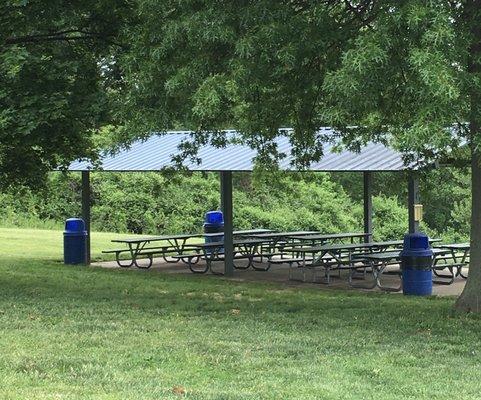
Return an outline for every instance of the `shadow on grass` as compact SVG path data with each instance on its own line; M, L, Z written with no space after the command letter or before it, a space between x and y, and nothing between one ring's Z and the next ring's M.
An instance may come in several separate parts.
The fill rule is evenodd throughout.
M9 351L0 363L0 370L13 375L29 389L32 385L30 379L45 382L80 382L89 388L98 385L119 391L134 387L139 398L150 384L152 398L169 398L172 385L182 382L200 399L234 399L257 398L258 385L272 390L263 398L303 398L299 390L307 392L305 398L314 398L322 390L334 390L342 394L357 391L361 399L376 391L385 396L392 393L394 399L411 392L415 378L428 394L436 390L440 365L445 376L462 363L466 370L461 378L464 384L470 379L463 376L467 373L475 374L480 361L477 346L481 339L480 317L471 315L455 315L452 311L453 299L411 298L395 295L295 288L266 283L240 283L212 276L182 275L66 266L55 262L12 260L0 262L0 339L16 350ZM158 386L159 374L163 374L163 386ZM453 386L449 386L452 393L458 390ZM475 384L471 391L478 393Z
M281 317L282 321L314 327L320 323L331 325L337 328L344 326L356 326L382 333L386 331L410 334L427 329L454 327L463 323L463 329L478 328L479 317L475 315L456 315L453 311L453 299L403 297L398 295L349 291L323 291L307 288L292 288L273 283L240 283L211 276L179 275L121 270L108 270L75 266L65 266L58 262L42 261L27 262L23 259L3 261L0 267L1 300L39 306L54 303L69 307L115 308L118 312L133 307L137 313L161 314L205 315L252 319Z

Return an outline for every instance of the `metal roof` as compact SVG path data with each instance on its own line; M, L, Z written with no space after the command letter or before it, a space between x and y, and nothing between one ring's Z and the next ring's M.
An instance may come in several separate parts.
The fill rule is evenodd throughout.
M171 158L180 153L179 146L182 141L189 138L188 132L168 132L161 134L155 134L146 140L134 142L128 149L124 149L113 155L106 155L101 158L100 169L107 171L157 171L176 166ZM369 143L358 153L345 150L340 152L333 152L333 144L325 143L324 148L324 155L320 161L312 163L308 169L314 171L396 171L408 169L404 163L400 153L380 143ZM253 159L258 152L246 145L234 144L229 144L224 148L218 148L211 145L207 145L199 149L198 156L201 160L200 164L187 160L182 164L190 171L252 171L254 167ZM288 138L280 135L276 140L278 151L288 156L279 161L279 168L285 170L293 170L297 169L292 165L291 146ZM75 161L69 167L69 171L79 171L93 169L92 164L87 161ZM322 134L333 132L326 127Z

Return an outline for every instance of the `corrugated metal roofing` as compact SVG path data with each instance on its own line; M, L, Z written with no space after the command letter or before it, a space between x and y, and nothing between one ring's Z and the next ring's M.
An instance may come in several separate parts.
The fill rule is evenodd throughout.
M171 158L180 153L179 144L190 136L185 132L169 132L161 135L154 135L144 141L138 141L132 144L129 149L123 150L114 155L107 155L101 159L101 169L107 171L156 171L175 166ZM326 143L324 147L324 157L318 162L313 162L308 169L314 171L397 171L407 169L399 153L379 143L368 143L358 154L350 151L332 152L333 145ZM246 145L229 144L224 148L219 148L209 145L200 148L198 154L201 160L200 164L185 160L184 165L189 171L252 171L254 167L253 160L257 152ZM281 170L295 170L292 165L291 146L287 137L281 136L276 139L278 151L288 155L278 163ZM87 161L75 161L69 167L70 171L79 171L92 169L92 165ZM325 129L323 133L329 133L330 129Z

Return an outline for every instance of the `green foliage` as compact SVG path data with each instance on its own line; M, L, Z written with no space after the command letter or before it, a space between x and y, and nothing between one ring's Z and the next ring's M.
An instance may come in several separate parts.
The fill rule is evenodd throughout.
M471 211L471 199L468 197L466 197L454 204L454 207L451 213L452 220L454 221L453 226L450 230L451 235L455 236L457 241L469 241L470 233Z
M126 173L120 174L100 172L92 174L92 221L94 229L108 231L157 234L162 233L201 232L205 211L219 208L219 180L217 174L165 175L158 173ZM234 224L238 229L262 227L283 230L311 229L326 232L351 231L361 229L362 211L360 204L356 204L346 195L341 186L331 181L327 174L312 174L302 175L276 173L251 180L249 174L236 176L234 195ZM78 174L66 174L56 173L51 175L46 190L34 192L24 187L22 196L17 196L12 192L3 194L1 199L4 206L0 211L4 224L42 226L41 221L55 221L59 227L66 218L80 214L80 184Z
M466 58L468 45L466 33L467 25L456 24L460 10L446 1L430 1L406 0L401 2L393 1L380 1L373 15L375 19L370 28L362 30L351 42L348 50L343 54L341 67L329 73L324 83L324 88L329 99L325 114L328 123L344 131L346 141L350 144L366 139L385 140L403 151L413 159L417 159L421 154L424 162L457 144L455 136L446 128L469 119L469 90L467 85L474 77L469 74ZM463 127L459 125L461 135L465 134Z
M281 230L293 230L302 229L329 232L359 230L362 212L361 207L353 203L340 186L332 182L327 174L311 174L303 177L296 174L284 174L278 173L265 175L262 182L257 181L248 191L237 191L235 201L236 208L235 219L240 227L266 227Z
M374 239L376 240L383 239L400 240L408 230L408 216L407 209L399 204L397 197L387 197L382 195L373 197L373 225Z
M109 90L112 90L116 67L109 61L119 47L114 44L119 28L126 14L128 2L121 0L95 1L91 0L70 2L68 6L61 0L43 1L38 0L22 1L8 0L3 2L0 17L0 143L0 185L3 189L13 183L39 185L45 177L45 173L80 157L95 156L95 144L92 139L93 132L110 119Z
M252 175L247 173L234 175L234 223L236 228L244 229L264 227L279 230L316 230L327 233L345 231L361 231L363 226L362 195L362 176L358 174L346 174L345 180L322 173L303 173L259 172ZM219 180L217 174L195 174L125 173L120 174L100 172L91 174L92 192L92 222L95 230L105 231L158 234L162 233L201 232L204 212L219 208ZM17 226L47 228L61 228L65 218L81 215L80 174L52 173L44 190L34 191L25 187L0 194L0 216L3 226ZM425 211L422 229L434 237L441 236L449 241L465 241L469 234L470 199L469 186L465 187L470 178L453 170L432 171L430 182L425 175L420 187L424 189L422 199ZM375 174L373 203L375 239L399 239L407 231L406 180L401 174Z
M259 157L264 163L278 155L271 141L281 127L289 126L294 128L294 132L287 132L295 146L296 161L301 164L322 154L322 143L316 132L323 122L319 107L326 100L321 90L325 72L336 66L346 42L359 28L359 20L350 16L341 3L307 2L266 0L252 2L238 1L206 1L192 2L141 0L138 4L138 23L125 28L124 35L131 45L130 51L120 60L126 71L125 88L119 100L124 109L123 117L130 136L143 136L154 130L162 130L180 127L194 130L197 144L215 136L222 128L236 128L248 142L259 150Z

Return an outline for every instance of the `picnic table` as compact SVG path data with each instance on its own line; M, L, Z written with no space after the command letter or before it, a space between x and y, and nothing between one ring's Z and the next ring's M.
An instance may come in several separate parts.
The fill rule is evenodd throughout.
M267 239L271 240L282 239L301 236L314 234L318 234L320 232L316 231L290 231L286 232L275 232L257 233L253 233L248 236L261 239Z
M303 276L305 281L305 273L306 269L310 269L314 271L316 267L324 268L325 273L326 283L330 284L330 274L331 270L336 269L340 272L342 268L352 269L355 261L361 261L363 257L368 254L378 252L378 253L385 252L390 249L401 247L405 243L401 240L364 243L334 244L327 244L316 246L293 246L289 248L284 248L285 252L293 253L296 256L290 259L271 260L270 263L289 263L290 270L289 274L290 278L294 264L303 269ZM430 239L430 242L437 242L441 239Z
M195 273L205 273L210 270L213 274L223 274L212 270L212 263L215 261L224 261L224 242L211 242L207 243L190 244L186 245L186 253L175 256L188 264L190 270ZM254 258L263 256L261 251L259 251L260 246L267 241L262 239L242 238L233 241L234 249L234 260L242 259L246 259L248 262L247 266L233 265L237 269L246 269L250 267L254 267ZM206 262L205 266L195 266L199 258L203 258ZM261 268L255 267L255 269L267 270ZM197 260L194 262L191 260Z
M453 260L454 264L460 264L456 272L456 276L460 276L465 279L468 277L462 273L462 268L468 265L469 261L470 245L469 243L454 243L452 244L437 244L436 247L447 250L449 251ZM448 277L438 272L440 268L433 271L436 276L443 278ZM450 270L451 275L454 273ZM440 264L441 267L444 264Z
M233 235L236 236L250 236L258 234L273 233L274 231L270 229L250 229L246 230L238 230L233 232Z
M359 257L362 262L360 266L353 263L349 275L349 283L351 287L369 289L373 289L376 287L384 291L389 291L396 292L402 290L402 280L399 285L394 287L390 286L385 286L381 281L381 277L390 265L399 264L401 260L401 251L386 251L384 252L370 253L364 254ZM355 284L353 281L355 273L360 269L361 269L365 272L366 267L370 267L373 277L372 282L366 285L362 284ZM443 249L435 248L433 250L433 266L438 256L443 256L449 252ZM401 272L398 268L396 271L389 271L401 277ZM354 262L356 258L354 257Z
M258 233L250 234L249 237L266 240L268 243L268 247L266 250L270 253L274 254L277 248L282 252L284 245L290 241L293 237L309 235L314 234L318 234L318 231L289 231L285 232L280 232Z
M319 244L323 244L327 242L332 242L345 239L350 239L352 244L356 238L363 239L371 237L372 233L349 232L347 233L325 234L316 234L304 235L300 236L298 235L294 236L290 236L289 239L293 239L297 241L310 243L312 245Z
M128 268L134 265L139 268L150 268L153 262L154 255L161 255L165 262L176 263L180 260L184 262L184 258L175 257L171 259L166 258L169 256L183 253L189 240L194 238L211 237L215 237L223 235L223 231L218 233L195 233L155 236L127 238L125 239L115 239L111 241L114 243L120 243L127 246L122 249L107 250L102 253L115 253L117 264L121 267ZM239 230L233 232L234 237L239 236L241 237L252 234L270 233L273 230L265 229L253 229L249 230ZM148 258L148 265L139 265L138 260L140 256ZM161 241L166 242L169 244L151 247L146 247L152 243ZM130 254L130 261L122 261L119 256L126 253ZM188 264L192 264L199 260L191 259Z
M128 268L134 265L139 268L149 268L152 264L154 254L159 254L168 262L172 262L165 257L169 254L176 253L182 253L188 241L193 238L202 237L204 234L179 234L175 235L171 235L153 236L137 238L113 239L112 242L125 244L128 248L103 251L103 253L115 253L117 264L121 267ZM130 262L124 264L120 259L120 255L126 252L130 253ZM140 256L147 256L149 261L147 266L140 265L137 261ZM149 243L163 241L168 243L168 245L164 245L152 247L146 247Z

